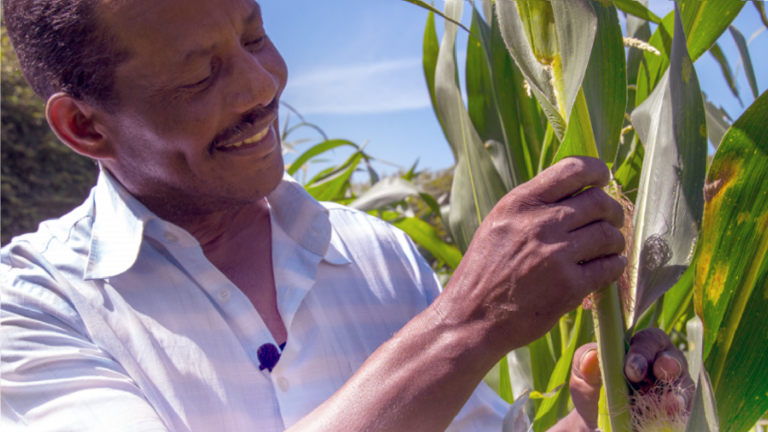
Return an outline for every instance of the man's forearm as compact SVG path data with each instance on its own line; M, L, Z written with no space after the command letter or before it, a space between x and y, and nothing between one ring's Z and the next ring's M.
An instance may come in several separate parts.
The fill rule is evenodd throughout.
M401 431L405 430L444 431L461 409L484 376L501 355L489 350L487 325L480 321L468 324L449 324L442 320L434 305L415 318L376 351L336 394L288 431Z

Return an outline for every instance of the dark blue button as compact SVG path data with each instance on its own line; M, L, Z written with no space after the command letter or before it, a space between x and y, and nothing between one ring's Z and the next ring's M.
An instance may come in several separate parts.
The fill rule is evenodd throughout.
M270 343L266 343L259 347L257 352L257 356L259 360L260 364L259 369L262 370L267 369L270 373L277 363L280 357L280 353L278 349L275 345Z

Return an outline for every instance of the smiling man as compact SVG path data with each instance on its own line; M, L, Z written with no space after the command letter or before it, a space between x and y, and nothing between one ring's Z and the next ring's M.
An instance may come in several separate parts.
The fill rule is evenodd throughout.
M483 224L445 291L407 236L382 221L332 203L317 203L283 171L277 120L278 101L287 79L286 65L267 36L258 5L251 0L6 0L3 4L6 23L28 82L47 103L48 122L59 138L72 149L99 162L102 174L89 199L68 215L42 224L38 232L18 237L2 250L2 430L119 431L364 431L499 430L507 407L481 380L504 354L542 336L585 296L617 279L624 269L621 207L597 187L607 184L610 172L599 160L572 157L505 196ZM689 380L683 356L661 331L648 331L635 337L625 366L629 381ZM555 430L592 430L595 426L600 380L593 346L585 346L575 356L571 390L576 408Z

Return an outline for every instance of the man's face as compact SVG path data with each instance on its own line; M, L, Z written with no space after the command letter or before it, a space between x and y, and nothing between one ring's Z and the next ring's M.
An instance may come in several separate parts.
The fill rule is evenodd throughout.
M120 45L129 50L130 58L116 69L114 85L119 101L114 113L106 115L105 125L116 158L104 161L105 165L130 192L145 202L162 203L164 212L183 212L188 215L212 212L250 203L268 195L280 181L283 169L277 114L278 101L287 79L287 67L265 32L259 7L253 0L129 0L106 6L100 21L113 31Z

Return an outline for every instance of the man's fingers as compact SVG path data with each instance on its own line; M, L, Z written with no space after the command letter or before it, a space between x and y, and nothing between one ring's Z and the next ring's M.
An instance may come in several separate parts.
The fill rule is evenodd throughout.
M575 353L572 365L572 376L582 381L599 392L602 381L599 365L599 361L597 349L597 344L593 342L579 347Z
M541 173L529 182L526 187L530 193L542 202L547 203L554 203L571 196L589 186L604 187L610 182L610 173L605 163L598 159L586 157L570 157L564 159Z
M581 282L580 286L584 288L584 291L578 294L582 298L611 284L620 278L627 264L626 257L615 255L610 255L591 260L579 265L580 275L579 275Z
M555 205L563 214L562 218L563 228L569 232L576 230L599 220L603 220L618 228L622 227L625 219L622 205L614 199L609 196L603 189L596 187L592 187L576 195L561 201Z
M651 327L643 330L633 336L625 363L625 375L631 382L638 383L646 379L652 382L654 378L665 378L669 381L674 380L682 373L687 372L687 365L681 352L675 349L666 333L660 329ZM662 361L658 368L659 375L656 374L657 369L656 363L657 358Z
M619 229L603 221L598 221L573 232L568 235L570 244L573 249L573 257L576 263L588 262L601 257L610 255L619 254L625 249L625 240L623 235Z

